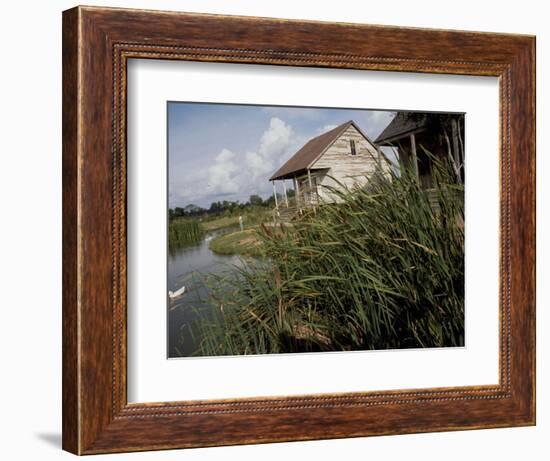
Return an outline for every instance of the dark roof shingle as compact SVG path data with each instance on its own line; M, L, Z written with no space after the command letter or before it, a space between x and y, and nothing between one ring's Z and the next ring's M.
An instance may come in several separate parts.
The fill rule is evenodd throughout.
M376 139L375 144L382 145L387 142L398 139L406 135L421 129L425 127L428 118L426 113L402 112L398 112L397 114L388 125Z

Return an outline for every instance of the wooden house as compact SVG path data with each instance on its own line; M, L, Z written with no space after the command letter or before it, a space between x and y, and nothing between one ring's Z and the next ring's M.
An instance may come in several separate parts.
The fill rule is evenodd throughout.
M375 144L380 148L385 147L392 147L396 150L400 165L412 168L424 188L428 189L432 187L432 172L433 158L450 159L454 168L458 182L463 182L464 178L464 114L454 113L432 113L398 112L394 118L375 140Z
M294 188L294 193L295 206L299 209L322 202L330 202L336 200L330 189L344 186L349 188L358 187L365 184L369 175L373 174L379 167L389 169L389 164L371 140L361 130L354 121L350 120L310 140L273 174L270 179L273 185L277 213L280 213L282 208L289 208L289 202L286 186L286 181L292 181ZM282 200L277 200L276 182L282 182L284 195Z

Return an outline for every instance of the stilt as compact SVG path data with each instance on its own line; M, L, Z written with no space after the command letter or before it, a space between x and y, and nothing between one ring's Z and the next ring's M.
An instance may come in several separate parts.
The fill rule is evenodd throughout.
M310 170L309 169L307 170L309 189L309 194L308 199L310 203L313 207L315 213L315 204L313 198L313 188Z
M294 180L295 190L296 204L299 211L300 213L301 211L301 202L299 186L299 182L295 175Z
M277 195L276 190L275 182L273 180L272 182L273 190L273 194L274 198L275 206L277 214L279 214L278 203Z
M286 183L286 182L283 178L283 182L284 196L287 209L289 206L288 198L287 194Z

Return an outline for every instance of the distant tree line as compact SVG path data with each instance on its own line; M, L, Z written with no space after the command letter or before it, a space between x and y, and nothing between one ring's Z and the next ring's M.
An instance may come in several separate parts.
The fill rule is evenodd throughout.
M224 214L231 215L237 212L245 211L249 208L256 207L272 208L276 205L273 195L264 200L259 194L252 194L247 202L225 200L212 202L209 208L204 208L194 204L190 204L184 207L179 207L169 208L169 219L185 217L206 217L212 215L220 215ZM294 197L294 189L287 192L289 197ZM277 201L283 200L283 196L277 192Z

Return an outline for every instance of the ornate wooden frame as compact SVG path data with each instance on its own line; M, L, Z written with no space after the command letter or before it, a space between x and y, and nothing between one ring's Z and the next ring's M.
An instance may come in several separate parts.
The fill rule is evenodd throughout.
M345 24L86 7L79 7L63 12L63 449L82 454L298 440L529 425L535 424L535 37L527 36ZM500 380L499 385L359 393L144 404L128 404L126 397L126 263L125 216L126 62L131 58L205 61L496 76L500 78L501 239L500 314Z

